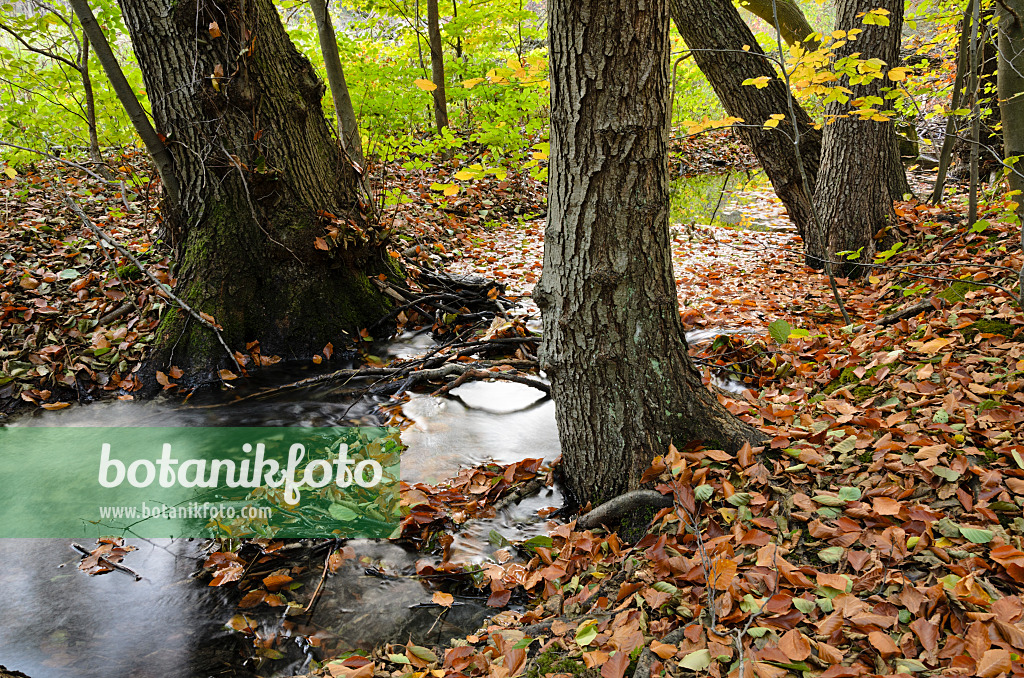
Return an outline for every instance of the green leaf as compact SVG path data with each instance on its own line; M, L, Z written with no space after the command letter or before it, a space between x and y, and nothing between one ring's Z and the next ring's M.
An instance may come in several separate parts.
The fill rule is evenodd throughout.
M744 492L737 492L726 499L727 502L736 507L748 505L751 500L751 494Z
M994 532L990 530L960 526L960 532L964 537L973 543L978 544L982 544L989 543L994 537Z
M709 650L705 649L689 653L679 662L678 666L696 672L702 671L711 665L712 657Z
M747 630L747 634L755 638L761 638L767 633L769 629L765 627L752 627Z
M678 588L674 585L668 582L662 581L658 581L652 584L652 586L656 591L669 594L674 595L678 593Z
M712 486L706 484L702 484L694 489L695 498L699 501L706 502L712 497L714 490Z
M403 654L388 654L388 658L392 663L401 664L411 664L411 661Z
M792 602L797 609L804 614L809 614L816 608L816 603L802 598L793 598Z
M937 423L946 424L949 420L949 413L943 409L938 409L935 413L932 418L933 423Z
M349 507L336 503L329 506L328 511L332 517L339 521L346 522L354 521L357 517L357 514Z
M961 474L954 471L953 470L943 466L935 466L931 468L932 473L950 482L954 482L960 478Z
M856 501L860 499L862 495L861 490L856 487L847 486L839 489L838 493L838 497L844 501Z
M422 660L428 662L438 662L438 657L434 652L423 646L414 645L408 648L408 649L413 655Z
M817 555L822 561L833 564L839 562L844 554L845 548L838 546L834 546L820 550Z
M772 322L768 327L770 336L779 344L785 344L792 331L792 327L784 320L780 319Z
M80 272L73 268L68 268L70 269L65 269L59 272L58 275L59 279L69 280L78 278L80 276Z
M514 649L525 649L537 639L525 637L513 646Z
M832 450L836 455L848 454L855 449L857 438L855 435L850 435L835 446Z
M497 531L492 529L488 536L488 541L494 546L501 548L510 546L511 542Z
M551 548L553 545L553 541L550 536L542 535L538 535L522 543L521 546L527 549L534 550L538 548Z
M592 643L598 634L596 620L589 620L579 627L575 635L575 640L578 646L584 647Z
M816 495L811 499L815 502L821 505L834 507L843 506L845 505L847 501L839 497L835 497L828 495Z

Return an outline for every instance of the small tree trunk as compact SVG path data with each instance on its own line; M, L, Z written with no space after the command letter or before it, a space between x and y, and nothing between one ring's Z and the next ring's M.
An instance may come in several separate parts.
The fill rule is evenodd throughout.
M1005 158L1020 158L1007 173L1007 179L1011 190L1024 191L1024 110L1024 14L1024 3L1019 0L1004 0L1006 6L1001 6L999 12L999 50L998 97L1000 104ZM1024 205L1024 195L1018 195L1013 199L1020 205ZM1024 215L1024 209L1018 206L1018 214Z
M310 0L310 5L317 25L319 41L338 122L338 137L347 153L360 166L364 166L364 161L358 124L347 86L337 44L337 40L327 5L327 0Z
M81 52L79 60L79 70L83 88L90 146L90 157L93 162L102 164L103 160L98 138L96 114L94 95L89 68L89 38L83 34Z
M445 89L445 76L443 56L443 45L439 22L438 0L427 0L428 26L428 31L432 77L435 88L432 93L433 98L435 122L438 132L449 125Z
M801 44L806 49L812 50L817 49L819 43L815 40L807 40L816 32L807 19L799 5L795 0L740 0L740 6L766 22L773 28L776 24L776 14L783 38L789 46Z
M754 153L800 232L805 234L812 222L811 196L806 193L795 161L789 112L789 91L758 45L757 41L730 0L671 0L672 18L698 66L710 82L728 114L742 119L743 123L734 128L737 135ZM821 135L805 112L797 105L797 115L802 134L801 153L812 191L816 181L821 151ZM785 114L785 119L774 129L764 129L761 125L774 114ZM768 77L766 86L760 89L742 84L745 80Z
M67 0L81 23L84 36L91 44L120 102L125 109L136 131L141 138L153 160L168 198L172 205L178 203L180 195L180 189L175 175L171 153L160 138L150 121L127 80L88 4L88 0Z
M224 338L233 349L258 340L263 354L288 358L308 357L331 342L337 345L387 312L391 304L374 283L379 274L395 277L396 271L373 224L364 217L370 208L360 201L358 175L333 138L321 106L324 89L311 64L291 43L271 0L227 0L198 7L187 0L124 0L121 7L153 106L154 120L171 143L175 174L182 188L174 234L178 251L177 294L195 308L213 316L223 327ZM226 360L213 335L176 308L164 315L149 365L174 365L193 373L216 369Z
M950 110L955 111L960 108L964 87L964 81L969 59L969 35L968 30L975 0L970 0L963 16L958 46L956 68L951 99ZM935 182L930 199L931 204L937 204L941 203L946 179L946 175L949 168L953 146L956 139L956 114L948 114L943 139L943 144L938 156L939 163Z
M569 489L579 502L597 504L638 487L640 476L654 456L695 439L732 450L762 438L758 432L732 416L706 387L689 357L680 320L670 251L666 116L668 93L668 0L651 0L640 9L638 3L609 3L602 0L548 0L551 98L551 160L543 275L534 295L543 313L542 364L550 379Z
M860 260L872 262L881 239L892 240L892 234L882 236L896 220L892 202L910 191L900 158L897 134L893 123L862 120L850 103L834 102L827 107L822 159L815 198L823 229L804 234L806 262L814 268L823 268L825 257L835 258L837 252L862 250ZM886 64L885 72L899 63L900 36L903 18L903 0L838 0L836 26L838 30L864 29L855 41L848 42L835 53L836 60L859 51L861 59L878 58ZM852 99L869 96L884 97L885 74L865 85L850 86L845 77L838 83L853 90ZM888 10L889 26L862 24L863 13L879 7ZM840 268L850 275L859 272L844 258Z

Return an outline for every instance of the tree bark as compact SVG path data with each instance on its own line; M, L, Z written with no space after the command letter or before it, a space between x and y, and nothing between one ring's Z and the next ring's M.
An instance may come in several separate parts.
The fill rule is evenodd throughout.
M819 43L815 40L807 40L816 32L807 19L799 5L795 0L740 0L740 6L768 23L773 28L776 24L776 13L783 38L789 46L801 44L807 49L812 50L817 49Z
M790 216L802 234L807 232L812 222L812 197L806 194L795 160L789 111L789 91L761 49L752 33L730 0L671 0L672 18L698 66L708 79L728 114L744 121L734 128L738 136L753 151ZM816 183L821 151L821 135L805 112L797 105L797 114L802 136L801 153L812 191ZM764 129L762 124L774 114L785 114L785 119L774 129ZM768 77L766 87L759 89L742 83L747 79Z
M359 166L364 166L361 138L357 120L349 93L338 49L336 37L326 0L310 0L310 5L316 22L321 50L324 60L328 83L330 88L338 122L338 137L347 153Z
M198 5L190 0L124 0L122 9L152 104L155 123L169 143L181 195L171 229L178 254L176 293L193 307L214 317L232 349L258 340L263 355L305 358L332 342L336 344L388 311L390 304L370 278L397 275L382 244L382 235L363 216L371 208L359 201L359 175L333 138L320 105L324 89L309 62L292 45L271 0L226 0ZM148 365L175 365L193 374L218 369L226 358L214 336L175 307L163 317Z
M640 476L655 455L665 453L671 441L681 445L696 438L732 450L762 438L759 432L733 417L706 387L689 357L678 310L670 247L666 118L668 87L668 0L654 0L644 4L595 0L549 0L551 111L551 159L543 274L534 296L543 313L542 366L550 378L569 489L579 502L597 504L638 487Z
M427 21L432 77L432 81L436 88L432 91L435 121L438 132L449 125L446 99L443 43L439 23L439 17L438 0L427 0L427 9L428 17Z
M1024 181L1020 173L1024 173L1024 74L1024 8L1024 3L1019 0L1004 0L1005 6L999 7L999 30L998 97L1003 125L1004 158L1021 158L1006 175L1011 190L1024 191ZM1024 195L1017 195L1014 199L1020 205L1024 205ZM1018 214L1024 214L1024 209L1018 208Z
M851 88L853 92L849 103L833 102L827 106L822 158L815 198L823 228L804 233L806 262L814 268L823 268L825 256L837 260L836 252L863 250L858 260L872 262L880 242L893 240L887 229L896 221L892 202L910 191L900 158L897 135L893 121L880 122L864 120L854 112L854 102L865 96L883 97L889 84L884 74L899 63L900 38L903 19L903 0L838 0L837 5L836 29L847 31L863 27L863 32L837 50L834 56L837 60L858 52L863 60L875 58L884 61L883 76L865 84L851 86L844 75L837 84ZM876 8L888 9L889 26L862 24L864 13ZM844 256L839 270L853 276L862 270ZM875 107L884 111L884 103Z
M96 113L94 93L89 68L89 51L90 43L88 37L83 34L79 58L79 71L84 92L85 110L89 136L90 148L90 158L93 162L102 164L103 160L98 138Z
M88 4L88 0L67 0L81 23L84 36L91 44L120 102L125 109L133 125L146 147L153 160L168 198L172 204L178 203L180 195L180 189L173 167L173 160L170 152L157 133L124 75L122 70Z

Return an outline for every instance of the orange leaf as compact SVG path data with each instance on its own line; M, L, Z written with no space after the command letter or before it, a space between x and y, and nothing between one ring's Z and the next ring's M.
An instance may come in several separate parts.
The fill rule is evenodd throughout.
M323 358L320 354L316 354L312 357L312 361L316 364L318 365L323 362Z
M220 37L222 33L217 22L214 21L209 24L209 33L211 38L215 38Z
M432 599L434 603L443 607L451 607L454 601L454 598L451 594L439 591L433 594Z
M717 590L727 590L735 578L737 571L737 566L735 562L731 560L722 558L712 563L711 571L708 576L708 584Z
M1009 674L1012 668L1010 654L1008 650L1004 649L993 649L985 652L978 663L976 675L980 678L995 678L1002 674Z
M268 591L277 591L287 584L293 581L293 578L287 575L272 575L264 578L262 581Z
M231 371L227 369L223 369L219 371L219 375L222 380L227 381L233 380L239 377Z
M678 650L676 646L670 644L662 643L656 640L653 640L650 645L651 651L655 653L660 658L664 660L672 657L676 654Z
M332 343L329 342L324 348L322 352L324 356L328 359L332 358L334 348Z
M811 649L809 641L796 629L791 629L783 635L779 642L778 647L790 660L795 662L802 661L811 655Z
M875 631L868 634L868 639L871 644L879 653L884 660L899 653L899 648L888 634L879 631Z
M886 515L895 516L899 513L902 506L899 502L887 497L876 497L873 501L873 507L876 513L880 515Z
M178 379L182 377L184 373L181 369L173 365L168 371L171 378Z
M170 382L167 375L161 371L157 371L155 376L158 383L166 387L170 385Z
M325 240L321 237L315 237L315 245L316 249L327 251L329 247Z
M51 411L63 409L69 407L70 403L64 402L57 402L55 403L46 403L39 405L43 408Z

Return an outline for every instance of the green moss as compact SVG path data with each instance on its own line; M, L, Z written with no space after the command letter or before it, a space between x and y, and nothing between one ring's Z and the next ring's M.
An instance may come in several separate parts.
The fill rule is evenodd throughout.
M882 366L878 365L867 370L862 378L855 375L855 367L848 367L843 369L839 376L827 385L823 390L825 394L830 395L842 388L858 384L862 381L871 377L880 370ZM869 395L874 392L874 388L866 385L863 388L871 389L866 393ZM861 396L857 396L857 389L854 389L854 395L859 399L867 398L867 395Z
M118 277L124 280L139 280L143 278L143 275L137 266L133 264L127 265L118 266L116 271Z
M966 301L966 292L980 290L985 287L975 283L964 281L957 281L948 286L945 290L935 295L937 297L945 300L951 303L957 303Z
M550 649L537 656L525 673L526 678L543 678L547 675L554 674L568 674L574 676L580 676L584 678L597 678L601 675L598 670L589 668L581 661L564 655L553 649Z
M1007 338L1012 338L1016 327L1010 323L1002 321L989 319L979 319L961 331L966 341L971 341L979 334L996 334L1001 335Z
M859 401L865 400L875 393L875 387L868 385L862 385L854 388L852 392L856 400Z

